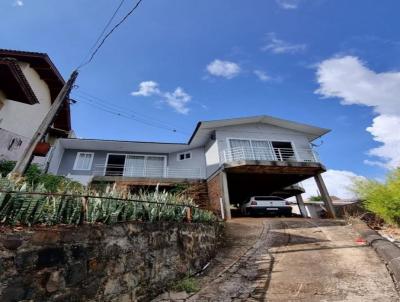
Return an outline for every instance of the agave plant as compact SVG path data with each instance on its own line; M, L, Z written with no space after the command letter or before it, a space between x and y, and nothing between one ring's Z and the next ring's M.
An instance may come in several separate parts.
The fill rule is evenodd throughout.
M154 192L139 191L136 195L120 190L115 186L110 186L101 194L95 191L70 188L64 184L57 194L47 192L45 186L41 184L34 187L20 180L14 181L0 176L0 223L11 225L25 225L44 224L48 225L63 224L97 223L112 224L127 221L182 221L186 219L188 206L192 209L192 221L197 222L209 222L217 219L211 212L196 208L193 200L187 198L182 195L172 194L165 191L159 191L158 186Z

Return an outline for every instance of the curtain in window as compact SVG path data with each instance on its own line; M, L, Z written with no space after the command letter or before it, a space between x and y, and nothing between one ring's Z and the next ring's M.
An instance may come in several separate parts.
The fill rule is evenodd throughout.
M145 177L145 156L137 156L129 155L126 157L124 171L124 176L133 177Z
M274 158L269 142L264 140L251 140L251 143L253 151L254 159L259 160L273 160Z
M241 160L252 159L253 157L251 145L250 140L233 139L229 139L230 143L231 153L232 160Z
M80 170L90 170L91 168L91 163L93 154L89 153L79 153L78 156L75 169Z
M163 177L164 175L164 157L149 156L147 157L146 166L146 176L151 177Z

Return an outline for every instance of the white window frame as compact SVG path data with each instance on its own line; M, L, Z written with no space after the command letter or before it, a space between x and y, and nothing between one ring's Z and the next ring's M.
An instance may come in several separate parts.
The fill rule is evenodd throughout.
M235 137L226 137L226 142L228 149L232 149L231 145L230 140L246 140L250 142L250 149L252 150L253 156L254 154L253 145L251 141L253 140L260 141L264 141L268 142L269 145L272 150L273 150L272 142L286 142L291 143L292 148L294 152L295 157L297 161L300 161L296 148L294 141L290 140L274 139L273 140L257 138L253 138ZM273 153L274 158L277 160L275 153Z
M94 157L94 152L77 152L73 168L73 170L84 171L90 171L92 169L92 165ZM91 156L89 164L89 168L87 169L82 169L77 167L78 161L80 157L82 154L88 155L92 155Z
M177 154L177 161L183 161L192 159L192 152L188 151L189 152L182 152ZM183 153L184 157L183 159L180 159L180 155L182 155ZM186 154L188 154L191 156L188 158L186 158Z
M153 154L145 153L107 153L106 159L104 167L103 174L105 177L107 165L108 163L109 155L121 155L125 156L125 160L127 156L141 156L145 157L145 168L146 170L147 161L147 157L160 157L164 159L164 172L163 170L164 177L167 177L167 170L168 166L167 162L168 158L166 155ZM125 172L125 164L124 166L124 174ZM125 177L127 175L121 175Z

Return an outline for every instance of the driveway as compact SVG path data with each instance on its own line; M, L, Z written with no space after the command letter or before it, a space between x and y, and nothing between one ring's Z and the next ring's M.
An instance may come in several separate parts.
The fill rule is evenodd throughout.
M202 287L199 292L184 301L344 301L400 301L393 282L385 266L371 248L358 240L358 235L351 227L340 221L322 220L267 218L237 218L227 223L227 242L204 276L198 278Z

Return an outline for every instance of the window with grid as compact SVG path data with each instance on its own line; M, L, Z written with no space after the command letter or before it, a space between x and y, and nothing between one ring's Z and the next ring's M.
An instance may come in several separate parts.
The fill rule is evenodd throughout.
M73 169L76 170L90 170L91 168L94 155L94 153L84 152L78 152L76 157Z

